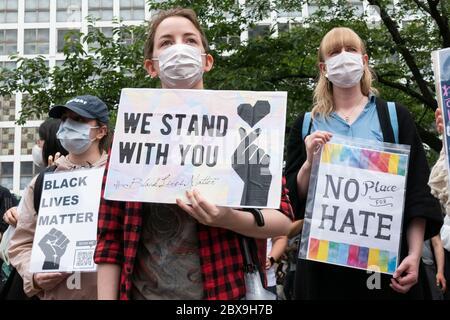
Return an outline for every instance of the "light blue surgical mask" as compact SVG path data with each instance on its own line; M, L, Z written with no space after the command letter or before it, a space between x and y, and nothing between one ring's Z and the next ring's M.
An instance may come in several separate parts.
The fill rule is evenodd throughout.
M68 152L76 155L81 154L88 150L92 143L95 139L91 140L90 135L90 130L94 128L98 128L98 126L92 127L88 124L82 123L69 118L61 123L58 131L56 135L59 140L60 140L61 144Z

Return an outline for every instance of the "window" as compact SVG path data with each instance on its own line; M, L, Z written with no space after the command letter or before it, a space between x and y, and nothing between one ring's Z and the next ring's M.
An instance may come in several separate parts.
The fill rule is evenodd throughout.
M49 29L26 29L24 32L24 54L49 54Z
M120 17L124 20L144 20L145 16L145 0L121 0L120 3Z
M75 41L79 39L79 38L78 34L74 33L80 31L77 29L61 29L57 31L57 52L63 52L64 47L65 43L65 36L70 33L73 32L70 35L68 40L71 41Z
M354 15L359 17L363 16L364 12L364 8L363 1L353 0L349 0L348 3L348 4L352 10Z
M17 53L17 30L0 30L0 55L9 55Z
M0 2L0 23L16 23L18 19L18 1L16 0L3 0L1 1Z
M268 0L254 0L250 1L246 1L246 11L252 14L256 13L261 14L261 18L264 20L270 18L270 1Z
M25 0L25 23L42 22L49 22L50 10L50 0Z
M13 96L9 98L5 97L0 97L0 121L14 121L15 119L15 97Z
M276 25L278 25L278 34L287 33L289 32L289 23L280 23L280 22Z
M39 167L35 166L33 162L27 162L29 161L25 162L21 162L20 166L21 170L20 183L20 189L22 190L26 188L34 176L38 174L40 170Z
M126 28L121 28L120 37L120 43L125 45L128 46L134 43L135 41L135 37L132 30L130 30Z
M56 21L59 22L80 22L81 20L81 0L58 0L57 3Z
M6 188L12 190L13 188L13 162L4 162L0 163L0 185L1 185Z
M100 31L101 31L106 38L110 38L113 37L113 28L111 27L103 27L99 28L94 28L96 29ZM96 49L100 47L100 46L98 42L94 42L89 44L89 49ZM89 27L89 32L91 32L93 27Z
M20 129L22 130L21 145L21 154L24 155L31 155L32 153L32 149L36 142L39 138L39 131L38 133L39 128L37 127L27 127Z
M248 34L248 38L250 39L254 39L263 37L271 35L270 34L270 25L266 24L260 24L262 25L257 25L252 28L249 29Z
M302 17L302 11L301 7L302 5L300 2L298 5L299 8L292 8L287 10L283 9L282 9L277 13L277 17L293 18L297 18Z
M16 62L12 61L4 61L0 62L0 69L8 70L10 70L10 71L15 69L16 67ZM1 73L1 70L0 71Z
M240 35L226 35L228 36L224 36L217 39L217 44L222 45L230 45L233 47L238 47L241 41L240 39Z
M3 155L14 155L14 128L1 128L0 131L0 135L1 147L0 154Z
M308 16L310 16L317 12L319 9L319 4L318 6L317 1L308 1L307 10L308 8Z
M113 19L113 0L89 0L88 13L88 15L92 16L101 20L104 20L109 21Z
M24 93L22 96L22 110L26 109L30 109L32 107L32 103L30 100L30 95ZM32 121L44 120L46 116L46 113L44 112L39 115L39 116L34 112L27 116L27 120ZM48 67L49 65L49 61L45 61L46 66Z

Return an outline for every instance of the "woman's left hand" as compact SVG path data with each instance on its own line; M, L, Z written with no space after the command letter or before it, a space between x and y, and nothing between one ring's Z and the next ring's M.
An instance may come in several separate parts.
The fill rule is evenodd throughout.
M203 198L198 191L194 190L192 191L187 191L186 194L187 197L191 203L191 206L185 203L181 200L177 198L176 202L178 206L189 214L200 223L206 225L216 227L225 227L229 226L230 217L232 216L233 208L223 207L218 207L210 203Z
M390 285L393 290L397 292L405 294L418 282L418 274L420 258L412 255L408 255L401 263L397 269L394 273L393 278Z

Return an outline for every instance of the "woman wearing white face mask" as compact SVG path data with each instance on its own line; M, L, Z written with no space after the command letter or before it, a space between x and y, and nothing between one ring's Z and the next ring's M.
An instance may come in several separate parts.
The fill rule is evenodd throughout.
M55 106L50 110L49 115L54 118L61 119L57 132L53 132L68 152L67 156L61 156L55 162L56 167L55 172L85 168L100 167L106 165L107 157L105 150L107 139L107 126L109 119L107 106L97 97L86 95L88 96L80 96L70 100L64 105ZM36 176L23 193L23 203L19 208L20 218L15 232L10 241L9 255L11 263L17 270L24 282L24 291L30 297L34 296L40 299L97 299L97 273L80 273L80 289L74 290L66 284L66 280L70 274L64 273L30 273L29 268L31 253L37 218L37 212L34 206L34 189L36 181Z
M314 92L314 103L311 114L312 120L304 122L305 116L301 115L293 124L288 142L287 153L286 173L291 200L297 219L303 220L314 151L320 146L328 142L335 133L343 136L395 143L394 131L390 119L387 103L376 96L377 92L372 86L372 73L368 65L368 58L363 41L353 30L346 28L334 28L325 35L321 42L318 55L319 79ZM438 234L442 221L438 204L433 198L427 185L429 171L423 147L412 119L407 109L397 103L395 107L398 123L398 143L410 145L411 151L408 172L403 226L401 244L401 260L397 269L393 276L381 275L381 290L369 290L367 283L369 275L364 271L300 259L297 268L295 295L299 299L357 299L422 298L426 295L424 288L418 277L424 234L427 239ZM306 138L302 138L303 126L306 126Z
M239 299L245 296L244 276L241 251L239 245L239 234L262 239L267 237L287 234L290 223L289 218L291 211L286 189L283 188L280 206L280 210L266 209L261 210L265 221L265 227L258 227L251 213L233 209L215 206L197 192L190 190L186 193L193 206L180 201L170 205L154 203L123 202L101 199L95 260L98 265L98 284L99 299ZM189 9L177 8L160 12L152 21L144 51L145 60L144 65L150 76L160 78L162 88L191 89L203 89L203 74L212 68L213 58L208 52L207 40L194 12ZM265 264L266 256L263 250L260 254L261 266Z

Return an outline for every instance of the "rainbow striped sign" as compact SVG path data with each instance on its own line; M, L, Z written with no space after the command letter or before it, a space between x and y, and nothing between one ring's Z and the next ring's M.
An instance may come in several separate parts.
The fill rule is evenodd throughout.
M397 175L405 176L408 157L405 155L401 155L392 153L382 152L374 150L365 149L339 144L326 144L323 148L321 160L322 163L326 163L347 166L360 169L369 170Z
M338 138L323 146L320 156L313 164L313 172L317 172L312 179L308 197L314 196L314 201L309 201L305 216L305 225L302 242L300 253L301 258L332 264L361 269L368 269L391 274L397 269L403 212L404 198L410 147L398 145L398 150L391 145L387 147L377 142L367 141L355 143L347 138Z
M310 249L308 255L308 259L335 264L345 265L362 269L367 269L371 266L376 266L382 273L394 273L397 265L397 253L382 250L375 248L370 248L324 240L310 238Z

